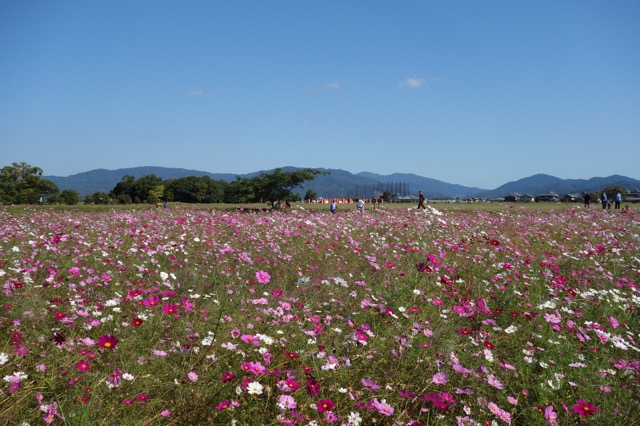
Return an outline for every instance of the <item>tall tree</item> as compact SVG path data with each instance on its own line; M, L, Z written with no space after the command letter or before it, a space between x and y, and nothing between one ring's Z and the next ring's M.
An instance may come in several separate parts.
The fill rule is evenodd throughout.
M80 200L80 195L78 191L68 189L62 191L59 198L64 204L69 205L74 205L78 204Z
M270 173L262 173L258 176L250 178L250 183L254 193L253 202L268 202L273 209L280 201L291 201L295 198L292 190L298 187L302 187L303 183L314 179L316 175L328 173L315 169L302 169L291 172L283 172L279 167Z
M0 200L4 203L15 203L19 204L36 203L41 196L51 195L55 195L59 193L58 187L52 182L42 178L42 169L38 167L30 165L24 162L18 163L13 162L11 166L5 166L0 171Z

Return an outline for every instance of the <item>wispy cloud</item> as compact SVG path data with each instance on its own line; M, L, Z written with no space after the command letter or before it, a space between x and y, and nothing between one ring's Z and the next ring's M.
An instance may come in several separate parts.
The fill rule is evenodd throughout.
M425 79L417 77L417 76L406 77L403 81L400 82L400 86L415 89L423 87L427 82Z
M339 81L335 81L335 82L326 83L325 88L335 90L339 89L341 87L341 83Z
M207 97L212 96L212 93L210 91L196 90L192 90L188 92L187 95L191 97Z

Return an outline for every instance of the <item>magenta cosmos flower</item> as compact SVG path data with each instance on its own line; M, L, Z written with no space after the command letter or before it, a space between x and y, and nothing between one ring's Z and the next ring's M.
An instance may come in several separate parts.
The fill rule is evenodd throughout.
M576 404L573 408L573 411L580 415L581 416L590 416L596 414L599 409L594 405L591 403L586 402L583 400L578 400Z
M332 411L335 409L335 405L331 399L324 399L317 402L316 405L318 412L327 412Z
M77 369L80 371L86 371L90 370L90 365L88 361L84 360L82 360L76 364Z
M98 340L98 345L106 349L113 349L117 345L119 341L115 336L111 335L102 335Z

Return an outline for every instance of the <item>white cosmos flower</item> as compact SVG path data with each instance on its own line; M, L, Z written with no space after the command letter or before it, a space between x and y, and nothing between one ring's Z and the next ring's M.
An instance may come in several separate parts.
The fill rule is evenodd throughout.
M248 384L247 389L248 393L252 395L261 395L263 390L263 386L258 382L252 382Z

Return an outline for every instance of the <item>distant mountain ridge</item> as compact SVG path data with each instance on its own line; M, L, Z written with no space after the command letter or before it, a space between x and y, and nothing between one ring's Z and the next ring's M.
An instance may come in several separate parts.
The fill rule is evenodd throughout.
M562 179L544 174L538 174L505 184L492 190L453 184L413 174L397 173L386 175L364 172L354 174L345 170L317 168L330 174L316 176L315 180L304 183L304 188L295 191L303 196L308 189L313 189L319 197L371 197L375 191L416 195L419 189L426 193L428 198L469 197L503 197L511 193L535 195L551 191L561 195L572 193L581 193L585 191L598 192L610 185L620 185L628 189L640 189L640 180L618 175L606 177L595 177L588 179ZM207 176L215 180L231 181L238 177L251 177L270 170L257 171L249 174L214 173L189 169L146 166L141 167L125 168L115 170L97 169L65 177L53 176L42 176L57 185L61 190L70 189L78 191L82 196L98 192L110 192L125 175L130 175L137 179L146 175L153 174L165 180L182 178L189 176ZM301 169L297 167L281 167L284 172Z

